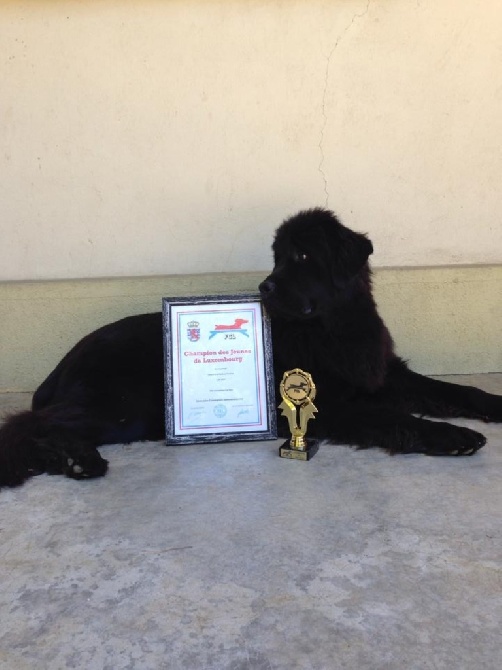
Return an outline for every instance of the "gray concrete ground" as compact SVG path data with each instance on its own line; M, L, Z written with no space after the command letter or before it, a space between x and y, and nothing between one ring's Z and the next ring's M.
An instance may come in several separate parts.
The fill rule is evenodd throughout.
M498 670L501 666L501 499L502 427L461 420L462 425L474 425L488 436L488 445L472 458L432 458L415 455L390 457L376 450L357 452L342 446L324 446L310 463L278 459L276 442L169 447L156 443L111 446L103 449L112 467L104 479L80 482L41 475L19 489L0 491L0 669L5 670L79 668L85 669L288 670ZM455 378L502 394L502 374ZM0 396L2 408L27 406L29 396Z

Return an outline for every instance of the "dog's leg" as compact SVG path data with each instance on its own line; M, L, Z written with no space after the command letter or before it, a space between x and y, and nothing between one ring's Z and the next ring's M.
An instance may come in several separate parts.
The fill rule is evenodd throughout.
M62 474L70 478L79 480L100 477L106 474L108 467L108 461L102 458L95 445L84 438L64 432L54 433L48 438L42 438L36 441L36 447L43 466L42 470L51 475Z
M369 404L345 403L329 408L317 404L319 409L317 430L320 436L332 442L349 444L361 449L380 447L392 454L403 453L419 453L435 456L457 456L472 455L486 443L486 438L481 434L468 428L456 426L447 423L421 419L392 408L375 406Z
M392 403L412 413L447 418L462 417L476 419L488 422L502 422L502 396L487 393L478 388L446 382L429 378L412 371L401 360L397 359L390 364L385 386L377 395L376 400L380 398L387 404Z
M81 479L101 476L106 473L108 464L100 455L96 448L96 441L91 436L91 425L75 412L59 407L35 411L25 411L8 417L0 428L0 488L4 486L18 486L31 477L46 472L50 474L62 474L75 479Z

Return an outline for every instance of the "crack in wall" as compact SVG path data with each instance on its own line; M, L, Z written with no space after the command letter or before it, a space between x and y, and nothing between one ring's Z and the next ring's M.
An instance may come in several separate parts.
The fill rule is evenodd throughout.
M323 145L325 130L327 125L328 119L326 112L326 100L329 83L329 74L332 57L340 43L351 28L356 20L365 16L369 10L371 0L367 0L366 8L361 12L354 14L351 21L337 38L335 43L326 58L326 64L324 82L324 87L322 96L321 111L323 120L320 133L320 137L318 145L320 153L320 160L318 166L318 170L322 177L324 185L325 201L325 206L328 207L329 198L328 183L327 177L324 168L325 157Z

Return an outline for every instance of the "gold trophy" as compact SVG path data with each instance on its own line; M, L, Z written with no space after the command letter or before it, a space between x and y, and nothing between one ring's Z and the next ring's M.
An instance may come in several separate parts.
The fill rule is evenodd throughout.
M312 402L316 395L316 388L310 374L298 368L284 373L280 386L280 393L283 400L279 406L282 411L282 415L287 418L291 434L291 439L286 441L280 448L279 455L284 458L308 461L313 457L318 450L318 441L313 439L306 439L307 422L311 419L318 410Z

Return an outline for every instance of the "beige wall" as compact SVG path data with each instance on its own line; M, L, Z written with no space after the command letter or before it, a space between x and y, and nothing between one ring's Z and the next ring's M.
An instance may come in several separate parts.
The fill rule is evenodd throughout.
M269 247L274 226L285 216L305 206L326 205L338 211L349 226L369 232L375 244L374 264L381 266L502 263L500 188L502 171L502 6L499 0L156 0L0 1L0 172L0 280L161 274L267 269L270 264Z

